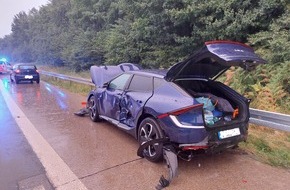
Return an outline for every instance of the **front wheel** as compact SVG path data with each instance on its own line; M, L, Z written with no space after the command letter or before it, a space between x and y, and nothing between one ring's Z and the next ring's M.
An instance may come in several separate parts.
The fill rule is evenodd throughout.
M101 117L100 119L99 114L98 112L96 103L95 98L94 96L90 96L88 103L87 109L88 107L89 111L89 114L92 121L96 122L101 121Z
M141 145L150 140L162 138L164 137L164 135L159 124L158 123L154 118L148 117L149 118L145 118L141 123L138 130L138 140L140 145ZM157 144L151 145L146 149L145 148L143 153L145 158L150 161L153 162L158 162L162 160L163 158L163 144L159 143L155 143Z

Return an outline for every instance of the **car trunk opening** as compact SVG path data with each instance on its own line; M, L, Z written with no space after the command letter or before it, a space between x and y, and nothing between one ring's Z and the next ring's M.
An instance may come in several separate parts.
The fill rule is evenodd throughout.
M204 104L204 119L206 127L208 130L231 125L232 126L236 123L244 123L248 122L249 116L249 100L245 98L227 86L214 80L232 66L238 66L250 71L258 65L266 63L266 61L258 56L251 47L241 43L229 41L212 41L210 42L206 42L204 46L185 60L174 65L167 71L165 78L168 81L174 82L190 94L196 102L194 103L200 103Z
M173 82L182 88L186 91L193 97L196 102L204 104L203 108L204 114L204 120L205 126L207 130L211 130L227 126L244 122L248 122L249 116L249 103L250 101L232 89L222 83L210 80L182 79L180 79Z

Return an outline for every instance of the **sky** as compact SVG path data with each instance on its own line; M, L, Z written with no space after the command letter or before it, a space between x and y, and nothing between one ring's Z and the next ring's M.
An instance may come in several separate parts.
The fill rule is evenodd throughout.
M2 38L6 35L10 34L11 32L11 25L13 21L14 16L20 12L23 11L27 13L34 7L38 10L40 6L45 5L48 3L48 0L0 0L0 38Z

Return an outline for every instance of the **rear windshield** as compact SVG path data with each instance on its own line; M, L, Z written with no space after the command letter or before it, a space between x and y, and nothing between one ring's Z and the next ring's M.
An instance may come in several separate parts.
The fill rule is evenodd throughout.
M18 69L36 69L35 66L31 65L23 65L18 67L20 68Z

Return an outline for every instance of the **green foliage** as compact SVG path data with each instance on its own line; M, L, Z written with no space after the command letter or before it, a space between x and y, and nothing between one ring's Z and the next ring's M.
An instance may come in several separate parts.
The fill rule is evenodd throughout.
M9 41L10 54L15 61L35 61L55 65L69 64L77 70L87 69L90 65L107 63L116 64L120 62L135 62L151 67L168 67L187 56L191 53L205 41L219 39L228 39L247 42L250 34L258 34L251 37L252 44L262 43L263 38L267 39L263 33L268 31L270 24L274 21L279 25L284 22L286 26L288 17L278 19L286 10L287 0L265 0L253 1L223 0L219 1L211 0L207 1L187 0L136 0L50 0L50 3L42 7L39 11L35 9L27 14L22 12L17 15L14 20L12 37ZM282 52L281 40L272 44L274 50ZM274 61L282 56L276 55ZM275 30L277 28L274 24L271 29ZM283 54L286 60L287 54ZM4 42L0 41L0 46Z
M287 138L287 141L290 142L290 133Z
M277 166L282 166L286 168L290 168L290 162L289 164L290 157L290 153L287 149L281 150L275 150L271 153L269 157L269 161L272 165Z
M252 138L252 143L257 149L259 151L263 153L271 153L272 151L272 150L265 139L256 138Z
M290 89L289 80L289 61L290 55L289 30L290 22L289 9L290 5L288 0L247 0L243 1L237 0L210 0L206 1L190 0L75 0L50 0L48 4L38 10L34 9L27 13L21 12L15 16L12 25L12 34L0 39L0 53L11 57L12 62L38 62L58 66L70 66L76 71L87 70L91 65L116 64L123 62L134 62L148 68L167 68L186 57L208 40L234 40L247 43L253 46L258 53L270 63L259 67L256 71L248 73L239 69L232 70L233 76L226 78L226 82L243 94L252 99L252 106L263 109L286 112L290 111L289 94Z
M276 132L269 130L264 129L260 127L257 128L253 126L250 126L250 133L247 142L243 143L240 144L242 148L248 151L253 153L263 161L272 165L281 167L290 168L290 155L289 146L290 148L289 139L287 142L287 138L290 136L287 137L287 133Z
M247 73L238 69L232 81L231 86L239 90L243 94L254 100L253 101L252 106L260 109L290 113L290 74L289 76L290 69L290 65L289 61L290 57L290 31L290 20L289 9L287 9L281 16L269 25L269 30L259 32L250 36L249 41L255 47L257 52L268 61L268 64L257 67L254 73Z

